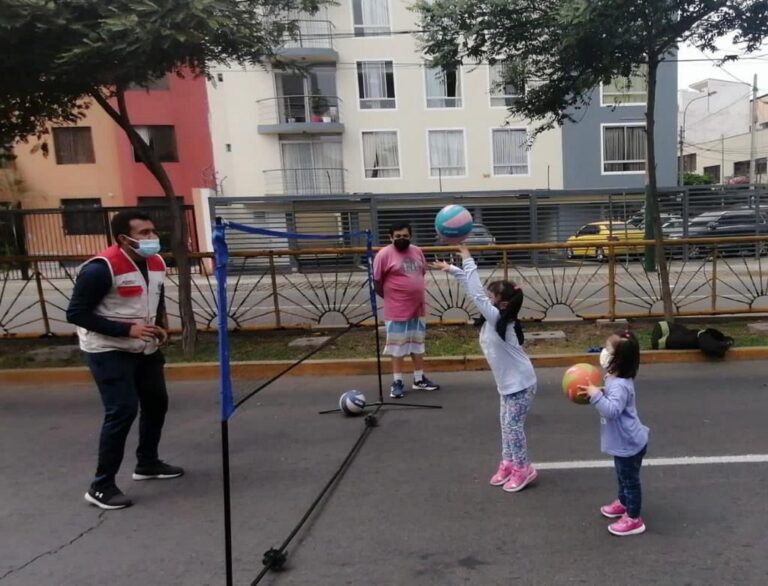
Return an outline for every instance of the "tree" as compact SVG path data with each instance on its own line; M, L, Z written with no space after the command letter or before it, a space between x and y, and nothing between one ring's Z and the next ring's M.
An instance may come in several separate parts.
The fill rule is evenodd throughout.
M209 76L210 68L220 64L259 65L271 58L288 37L297 37L298 24L286 16L314 12L328 0L109 0L69 0L65 2L51 2L47 0L0 0L0 102L0 150L6 150L19 141L44 138L50 125L76 122L95 101L125 133L138 157L162 187L173 219L172 250L178 266L180 315L183 326L182 344L186 353L193 352L196 335L195 318L191 301L191 277L185 237L186 225L172 183L158 158L132 126L124 92L130 86L143 86L168 74L200 76Z
M710 185L714 182L710 177L705 175L693 173L684 173L683 178L683 184L687 186L693 186Z
M646 239L655 239L657 245L646 254L646 269L653 270L658 265L666 320L672 320L673 309L668 270L661 243L663 237L658 207L655 141L655 115L657 74L660 63L674 58L677 44L688 41L702 50L715 50L715 41L726 33L735 32L735 42L743 44L745 52L756 51L768 34L768 0L506 0L419 0L415 7L421 19L423 49L440 65L449 66L468 61L507 64L508 78L533 80L522 97L509 110L539 123L536 133L569 122L575 122L576 107L588 106L599 84L636 75L642 65L647 82L646 133L647 159L646 214Z

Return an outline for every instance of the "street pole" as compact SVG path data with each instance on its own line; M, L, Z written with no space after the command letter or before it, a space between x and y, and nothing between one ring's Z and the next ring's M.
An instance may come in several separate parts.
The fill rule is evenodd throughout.
M754 74L753 78L752 97L750 119L750 184L754 186L756 183L756 140L757 114L757 74Z
M691 104L701 99L707 98L717 93L717 91L709 91L705 94L694 98L688 102L683 111L682 124L679 130L679 149L678 172L678 186L684 186L684 175L683 152L685 133L687 111Z

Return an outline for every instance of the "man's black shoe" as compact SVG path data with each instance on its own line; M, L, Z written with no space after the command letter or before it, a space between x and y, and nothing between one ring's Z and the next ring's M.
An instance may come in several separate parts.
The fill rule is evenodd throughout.
M106 489L97 489L91 488L85 493L84 497L87 502L105 510L113 510L125 508L133 505L132 501L121 492L119 488L114 487Z
M137 465L132 476L133 480L139 481L153 479L170 479L179 477L184 474L183 468L171 465L159 460L150 464Z

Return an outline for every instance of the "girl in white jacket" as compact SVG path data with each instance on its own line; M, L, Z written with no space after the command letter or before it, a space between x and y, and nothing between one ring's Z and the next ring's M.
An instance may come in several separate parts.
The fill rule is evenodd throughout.
M524 299L521 287L507 281L497 281L489 284L487 292L481 283L477 270L477 266L466 247L459 247L459 252L463 260L461 268L442 261L432 263L432 267L447 272L455 277L463 286L468 297L474 302L484 319L480 333L479 342L495 379L500 397L500 417L502 444L502 459L490 482L493 486L503 486L503 490L510 492L520 491L537 478L537 472L529 462L524 426L525 420L536 392L537 379L531 361L522 347L524 336L517 317Z

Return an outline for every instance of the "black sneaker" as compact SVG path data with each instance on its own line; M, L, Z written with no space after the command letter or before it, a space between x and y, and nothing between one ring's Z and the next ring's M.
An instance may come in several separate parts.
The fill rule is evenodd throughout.
M183 468L171 465L159 460L153 464L137 465L132 476L133 480L137 481L153 479L170 479L179 477L184 474Z
M107 489L97 489L91 488L85 493L84 497L87 502L100 508L106 510L115 510L125 508L133 505L132 501L121 492L119 488L115 487Z
M418 381L414 380L412 387L412 389L417 390L425 390L430 391L439 390L440 386L429 379L425 376L421 376L423 377Z

